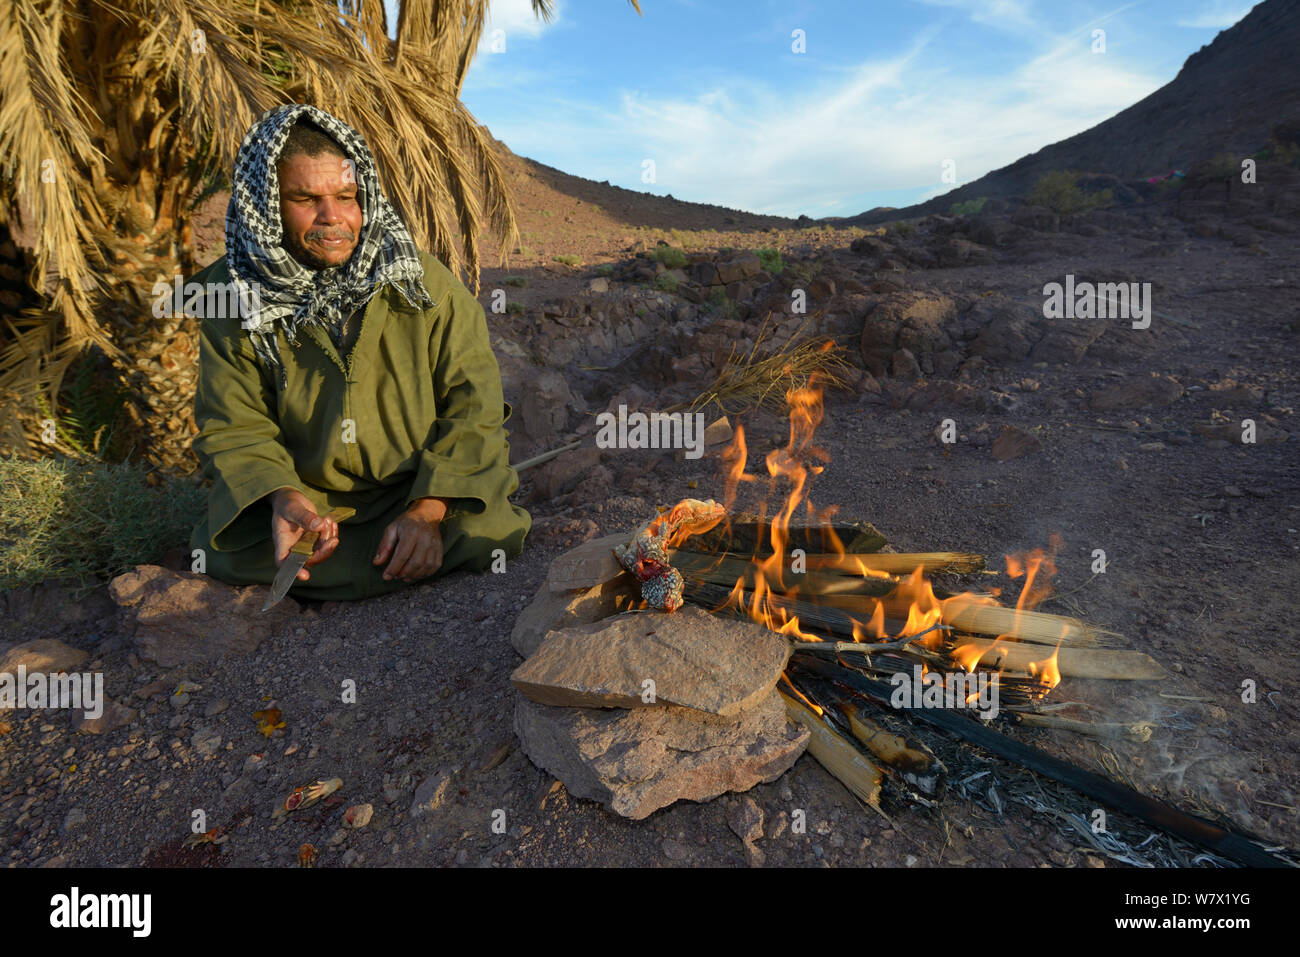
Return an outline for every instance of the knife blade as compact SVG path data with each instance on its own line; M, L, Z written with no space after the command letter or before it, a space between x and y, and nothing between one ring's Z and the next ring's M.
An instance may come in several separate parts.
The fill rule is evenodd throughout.
M316 531L306 530L293 546L274 578L269 596L261 611L264 613L284 598L297 579L297 575L313 552L320 533ZM344 506L333 509L321 517L330 518L340 523L356 514L354 508Z

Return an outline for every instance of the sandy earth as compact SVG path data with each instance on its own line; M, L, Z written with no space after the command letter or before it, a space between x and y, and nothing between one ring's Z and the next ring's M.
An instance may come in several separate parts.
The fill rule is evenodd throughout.
M648 866L745 865L750 857L727 821L752 799L765 815L760 847L768 865L1106 866L1106 859L1015 801L949 799L937 812L887 801L888 820L863 807L807 755L777 781L704 804L680 803L634 823L572 796L517 750L509 675L519 661L506 636L555 555L589 536L633 529L663 503L723 495L716 453L695 462L613 450L609 494L569 504L529 501L536 525L523 556L500 575L459 574L364 604L305 607L293 628L267 638L253 656L163 671L138 659L118 633L105 589L77 604L52 587L7 595L4 642L52 636L89 651L111 697L139 711L136 722L101 736L80 734L56 711L7 715L0 739L0 862L9 865L293 865L304 841L318 847L319 866L581 864ZM1093 703L1105 720L1150 719L1160 726L1150 743L1098 743L1063 733L1011 728L1008 733L1201 813L1217 814L1276 843L1300 847L1300 785L1293 745L1297 730L1294 588L1300 577L1300 470L1294 438L1300 248L1295 233L1260 232L1238 243L1165 216L1140 230L1046 240L1032 254L980 267L903 270L887 277L903 287L1040 302L1043 282L1092 270L1154 283L1157 309L1188 324L1155 319L1151 330L1107 332L1107 349L1074 365L993 364L974 381L982 400L907 409L907 384L829 393L819 440L832 458L810 493L817 506L840 504L842 517L873 521L899 549L981 551L999 571L1004 553L1039 547L1060 532L1058 598L1046 605L1113 630L1171 670L1164 683L1064 681L1053 697ZM661 210L589 195L543 167L521 183L521 224L532 256L484 273L483 303L505 275L524 276L525 320L543 303L585 289L599 264L628 260ZM880 279L842 232L702 208L658 226L719 230L700 246L781 247L788 263L815 261L827 275ZM1187 392L1168 407L1094 412L1086 401L1098 389L1154 372L1174 378ZM269 811L293 786L336 775L345 781L338 799L273 829ZM751 472L787 435L779 417L748 415ZM220 849L179 850L195 808L231 833ZM1037 436L1042 450L1000 463L989 446L1005 424ZM1248 418L1261 422L1261 442L1248 446L1203 435L1195 426ZM966 749L956 752L967 775L990 769L1008 796L1023 787L1023 775ZM284 736L259 735L252 712L274 704L285 716ZM372 802L375 818L361 831L340 828L346 806ZM488 315L495 336L524 336L520 317ZM962 439L947 447L933 433L945 417L954 418ZM338 688L348 678L357 683L358 703L341 705ZM1089 803L1053 793L1050 803L1087 812ZM1111 561L1105 574L1089 568L1099 547ZM1112 824L1139 844L1150 829ZM180 704L172 693L183 681L200 686ZM582 267L558 266L551 256L580 255ZM806 812L807 833L789 828L795 810ZM1241 700L1247 678L1258 686L1255 704ZM424 782L429 811L411 814Z

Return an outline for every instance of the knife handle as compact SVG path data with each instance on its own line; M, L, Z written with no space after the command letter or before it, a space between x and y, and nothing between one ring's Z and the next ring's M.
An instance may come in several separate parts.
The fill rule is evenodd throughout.
M291 548L290 553L310 556L319 537L320 532L305 530L303 534ZM356 509L345 506L339 506L320 517L333 519L337 522L342 522L356 514Z

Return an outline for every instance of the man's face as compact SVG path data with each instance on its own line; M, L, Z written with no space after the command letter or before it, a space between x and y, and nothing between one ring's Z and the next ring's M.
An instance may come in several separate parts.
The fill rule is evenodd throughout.
M312 270L345 264L356 247L363 220L363 213L357 198L357 188L353 166L340 155L324 152L314 157L297 153L278 164L284 248L301 264Z

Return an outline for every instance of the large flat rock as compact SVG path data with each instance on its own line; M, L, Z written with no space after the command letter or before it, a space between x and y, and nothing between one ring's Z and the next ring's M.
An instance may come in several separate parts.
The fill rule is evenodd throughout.
M707 801L729 791L744 791L761 782L771 782L789 769L806 747L810 733L789 723L780 694L772 689L753 707L729 718L664 704L631 710L553 707L518 696L514 726L525 753L534 763L559 779L571 794L598 801L621 816L639 820L678 800Z
M513 673L511 682L523 695L539 703L558 706L638 708L661 702L724 716L737 715L771 692L785 667L790 650L786 639L751 621L724 617L690 605L676 612L629 612L592 623L550 631L534 654Z
M631 536L630 533L616 533L588 541L556 557L549 566L546 586L555 592L591 587L626 574L613 552L615 546L625 544Z
M519 615L509 638L513 646L525 659L535 652L548 632L555 629L590 623L626 610L633 604L640 601L639 588L631 576L623 575L589 588L554 593L544 582L533 600Z
M141 565L131 572L115 577L109 584L109 593L118 605L123 634L131 637L140 656L168 667L252 653L273 628L283 628L299 611L297 603L287 597L263 615L259 613L268 593L265 586L233 587L202 574L179 573L158 566Z

